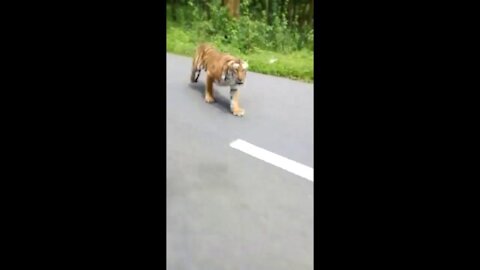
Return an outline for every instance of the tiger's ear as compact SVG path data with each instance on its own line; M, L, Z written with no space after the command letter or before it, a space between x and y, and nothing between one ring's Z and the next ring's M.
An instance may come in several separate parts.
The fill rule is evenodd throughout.
M234 69L238 69L239 65L238 63L233 63L232 66Z
M245 69L249 68L248 67L248 63L247 62L243 62L242 64L242 68Z

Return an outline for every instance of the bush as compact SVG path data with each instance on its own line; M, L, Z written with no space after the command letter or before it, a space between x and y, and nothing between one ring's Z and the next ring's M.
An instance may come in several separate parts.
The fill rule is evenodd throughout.
M199 39L215 41L216 45L219 42L237 47L244 53L248 53L258 49L264 49L273 50L286 53L304 49L313 50L313 29L306 27L300 27L295 19L292 23L288 23L286 11L282 14L273 12L272 17L271 24L268 24L266 11L254 14L249 11L252 9L251 1L241 0L241 16L238 20L230 17L227 8L221 5L221 1L218 0L210 1L203 7L199 6L198 1L188 0L186 5L176 7L177 18L176 23L180 26L194 31ZM258 1L254 3L256 9L260 9ZM167 12L172 10L167 5ZM170 21L172 16L167 17Z
M279 8L272 10L270 19L262 8L263 2L251 0L241 0L240 5L241 14L239 19L231 18L226 7L222 5L220 0L179 0L176 10L176 21L173 20L171 5L167 4L167 49L174 52L191 55L198 44L204 42L210 42L223 51L229 52L240 57L251 57L250 65L252 70L265 73L309 80L313 80L313 29L309 26L300 26L295 19L289 22L287 12L281 12ZM279 58L275 65L268 62L273 58ZM267 57L263 54L267 51L276 53ZM288 54L293 57L282 57Z

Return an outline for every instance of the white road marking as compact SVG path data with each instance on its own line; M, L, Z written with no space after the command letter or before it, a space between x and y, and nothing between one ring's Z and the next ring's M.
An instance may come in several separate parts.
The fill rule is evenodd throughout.
M269 151L256 146L240 139L238 139L230 143L230 147L234 148L259 159L288 171L299 176L307 179L313 182L313 169L307 166L297 162L281 156Z

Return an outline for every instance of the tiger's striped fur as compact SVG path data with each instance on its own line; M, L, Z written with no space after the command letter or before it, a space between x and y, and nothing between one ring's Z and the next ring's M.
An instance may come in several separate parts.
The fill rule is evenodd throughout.
M237 116L244 116L245 110L239 107L239 97L238 86L243 84L245 82L248 65L245 61L226 53L222 53L215 49L212 45L204 43L198 46L195 54L193 60L190 80L192 83L197 82L202 69L206 72L206 78L205 101L211 103L215 101L213 94L213 83L224 86L230 86L230 97L231 95L230 107L233 114Z

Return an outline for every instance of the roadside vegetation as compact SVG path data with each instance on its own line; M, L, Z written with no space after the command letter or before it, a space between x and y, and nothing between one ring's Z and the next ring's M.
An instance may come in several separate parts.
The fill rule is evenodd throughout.
M220 50L242 58L248 62L251 71L313 82L313 1L271 0L211 0L167 0L167 51L188 56L193 56L196 46L203 42L208 42L213 44Z

